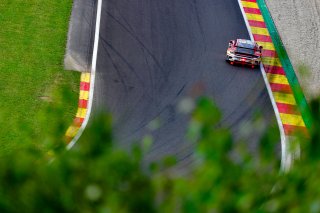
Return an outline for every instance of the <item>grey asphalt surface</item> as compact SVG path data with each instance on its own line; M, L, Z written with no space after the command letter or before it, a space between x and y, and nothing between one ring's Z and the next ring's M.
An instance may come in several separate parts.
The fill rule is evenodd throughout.
M113 114L114 134L119 146L128 147L135 141L147 134L152 134L154 141L152 148L146 157L147 161L157 160L168 154L176 155L180 166L186 166L193 162L192 154L194 149L194 145L186 140L185 135L189 116L181 113L177 109L178 103L186 97L194 97L198 95L205 95L212 98L220 108L223 114L222 126L230 127L234 135L239 136L242 126L253 120L253 115L256 111L260 111L267 122L276 118L274 114L260 70L228 65L225 61L225 54L228 41L235 38L249 38L248 34L237 0L163 0L159 1L143 0L105 0L103 3L94 98L93 111L106 110ZM258 134L251 134L248 138L248 144L253 150L257 140ZM155 121L159 121L161 125L152 132L149 127Z
M95 27L96 12L97 4L96 0L73 0L73 6L69 25L68 38L65 57L64 60L64 65L65 69L70 70L74 70L83 72L87 72L91 70L91 66L93 47Z

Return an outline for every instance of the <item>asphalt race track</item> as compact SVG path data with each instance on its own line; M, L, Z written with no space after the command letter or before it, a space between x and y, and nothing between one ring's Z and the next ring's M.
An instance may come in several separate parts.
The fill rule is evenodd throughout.
M228 41L235 38L249 38L248 33L239 8L237 0L125 0L105 0L103 4L98 55L93 107L93 111L106 110L113 114L114 128L114 134L119 145L127 148L136 140L147 134L152 134L154 138L153 146L147 156L147 161L156 160L167 154L174 154L177 158L180 166L185 166L193 162L192 157L194 145L184 139L189 116L178 112L177 107L178 103L186 97L204 95L211 97L221 109L223 113L223 119L221 125L231 128L234 135L238 136L243 125L253 120L253 113L258 110L263 114L267 122L276 120L260 70L248 68L232 66L225 62L225 54ZM253 134L248 137L248 144L253 150L257 139L258 134ZM161 125L151 132L150 125L156 121Z

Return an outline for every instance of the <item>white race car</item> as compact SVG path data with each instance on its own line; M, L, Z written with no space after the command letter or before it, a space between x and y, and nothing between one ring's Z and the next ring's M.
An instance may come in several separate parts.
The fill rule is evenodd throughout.
M227 61L232 65L236 63L239 64L249 65L253 68L260 65L261 61L262 51L262 46L259 46L257 43L250 40L242 39L238 39L234 40L231 40L228 47L227 52L227 56L226 61Z

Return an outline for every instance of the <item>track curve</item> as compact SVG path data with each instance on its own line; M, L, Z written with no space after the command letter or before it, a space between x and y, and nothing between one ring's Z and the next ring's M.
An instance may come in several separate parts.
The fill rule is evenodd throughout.
M141 0L126 1L122 0L105 0L103 3L94 97L93 111L106 110L113 114L115 136L120 145L126 147L146 134L151 134L154 138L154 144L147 156L147 160L159 160L163 155L172 154L176 156L181 166L189 164L192 160L193 144L185 142L185 134L188 121L188 116L177 112L177 105L184 97L196 95L206 95L213 98L224 114L221 124L231 128L234 135L238 134L243 124L252 120L254 111L259 109L265 117L268 122L276 119L260 71L231 66L225 62L225 53L228 41L235 38L249 38L248 34L237 0L166 0L159 1ZM154 131L149 130L150 124L154 121L160 121L161 125ZM248 142L253 146L257 139L257 135L251 135Z

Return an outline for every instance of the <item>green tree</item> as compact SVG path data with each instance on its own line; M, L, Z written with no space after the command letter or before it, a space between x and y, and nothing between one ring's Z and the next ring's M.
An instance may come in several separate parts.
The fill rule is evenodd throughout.
M320 184L318 180L320 173L319 153L320 101L316 99L310 103L314 119L314 125L309 138L300 138L302 146L302 157L288 173L280 172L280 164L275 147L277 140L277 126L270 126L262 135L257 152L254 154L249 151L243 141L235 141L228 129L218 126L221 116L219 111L212 101L206 98L200 98L192 114L188 136L192 142L197 143L197 147L195 151L196 165L187 174L181 175L170 172L175 167L171 156L146 168L141 162L147 150L145 144L133 146L130 151L124 151L115 146L113 141L110 115L101 114L93 118L91 123L75 147L67 151L62 137L65 129L65 121L59 119L63 111L63 99L68 96L58 96L54 104L49 102L47 110L39 115L39 120L46 123L45 117L49 112L58 118L47 127L47 133L40 138L34 138L33 131L25 127L23 131L26 136L26 145L21 149L0 157L0 212L188 212L313 212L320 212ZM33 146L35 140L42 146Z

